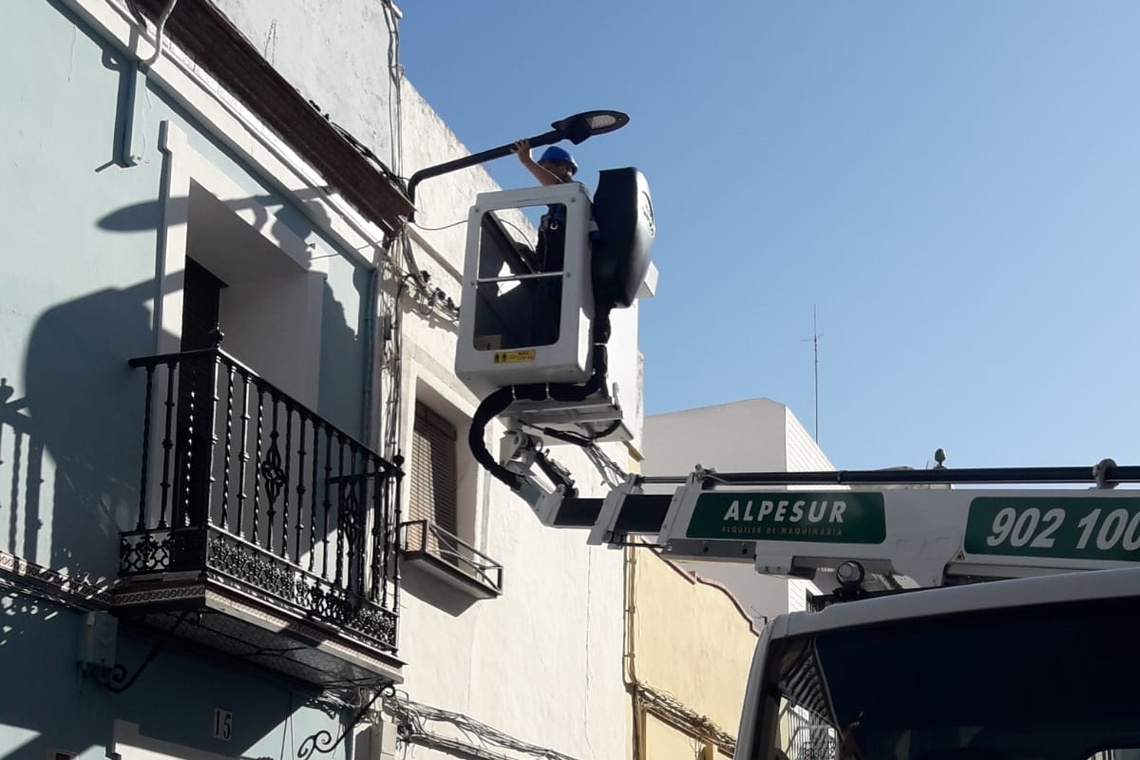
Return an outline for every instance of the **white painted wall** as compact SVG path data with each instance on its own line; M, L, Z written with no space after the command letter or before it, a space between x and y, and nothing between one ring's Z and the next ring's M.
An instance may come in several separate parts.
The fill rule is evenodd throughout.
M764 398L757 398L719 405L648 416L644 424L644 450L646 457L642 470L648 475L686 475L697 465L725 472L780 472L834 470L833 466L805 428L786 405ZM756 574L750 564L680 561L681 565L705 578L716 580L731 590L745 610L761 623L776 615L805 608L806 592L815 590L809 582L797 579L784 579Z
M390 167L395 167L397 143L392 137L394 124L390 120L391 108L395 100L396 82L390 75L389 51L395 39L396 26L391 3L386 0L342 0L332 3L321 0L211 0L263 56L308 99L367 146Z
M787 469L786 420L790 413L784 405L764 398L760 398L651 416L645 419L645 473L654 475L687 474L697 464L722 471L783 471Z
M834 470L835 468L811 435L790 410L785 407L786 414L785 421L785 444L786 468L788 472L822 471Z
M542 527L524 502L471 464L462 439L459 453L466 469L461 508L471 511L469 540L504 566L504 593L500 598L469 603L412 568L405 568L401 613L400 657L407 662L405 690L412 700L468 715L515 737L582 759L622 757L626 750L625 694L622 682L623 620L623 573L621 552L587 547L584 532L556 531ZM416 392L456 423L463 440L478 401L452 373L457 334L453 324L405 315L405 415ZM406 85L402 95L405 135L405 174L469 153L412 86ZM440 227L465 219L477 193L499 190L483 169L474 168L426 181L417 192L418 222L425 227ZM433 283L458 300L465 241L464 224L437 232L412 228L417 267L431 272ZM614 320L611 378L632 392L629 408L640 409L635 309ZM604 493L600 475L575 448L558 445L553 455L571 468L584 495ZM628 464L624 445L610 444L605 450L624 467ZM493 424L486 440L492 452L497 450L501 427ZM420 759L445 755L415 746L411 755ZM405 417L404 438L410 433L410 417Z

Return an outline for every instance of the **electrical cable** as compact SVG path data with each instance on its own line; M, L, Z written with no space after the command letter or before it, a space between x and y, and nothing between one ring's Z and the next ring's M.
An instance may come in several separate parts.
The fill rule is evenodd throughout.
M632 685L633 693L636 700L652 713L666 722L687 733L691 731L694 738L714 744L721 750L731 755L735 751L736 737L722 728L707 716L698 714L675 697L668 693L640 682Z
M415 286L414 296L416 300L412 308L422 317L438 316L453 324L458 322L459 308L451 297L441 288L429 288L431 274L425 270L410 272L402 269L395 261L391 261L397 274L403 278L397 288L406 288L408 281L412 281ZM414 266L414 256L411 252L411 243L405 230L400 237L400 242L403 248L403 258ZM397 298L402 294L398 290Z
M539 450L534 453L535 462L551 482L557 484L564 486L566 495L570 496L577 493L573 478L559 465L547 456L545 451Z
M469 223L467 219L463 219L440 227L427 227L413 221L410 224L418 229L425 231L441 231Z
M602 451L599 446L595 444L585 449L587 455L603 475L610 486L615 487L619 485L627 478L628 474L611 458Z
M569 431L565 431L547 427L542 427L523 421L519 421L522 426L536 431L540 434L570 443L581 447L612 487L618 485L627 477L628 473L623 469L599 447L596 439L607 435L619 426L622 421L618 420L616 425L611 425L605 430L592 436L585 436Z
M518 233L523 240L515 242L524 242L530 240L531 238L527 231L515 224L505 219L496 217L497 220L503 225L511 228Z
M525 742L466 715L414 702L398 690L391 698L385 700L384 708L397 722L403 741L459 751L482 760L499 760L500 756L493 758L474 744L464 746L452 739L440 736L430 731L426 723L445 723L454 727L466 737L474 737L483 746L491 745L545 760L575 760L573 758L549 748Z
M297 752L297 757L301 760L306 760L315 752L330 754L350 735L352 731L365 716L378 698L387 691L395 691L391 686L374 690L370 698L354 715L342 731L339 737L334 741L331 734L326 730L320 730L303 739L300 747Z

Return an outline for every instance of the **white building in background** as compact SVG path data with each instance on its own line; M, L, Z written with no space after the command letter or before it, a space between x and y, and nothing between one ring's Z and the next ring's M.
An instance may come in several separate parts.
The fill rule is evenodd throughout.
M765 397L712 406L647 416L644 425L644 462L642 468L645 475L686 475L697 465L724 472L834 471L834 466L789 408ZM814 590L809 582L758 575L750 564L680 561L680 565L708 579L718 581L730 589L744 608L759 622L785 612L804 609L807 592Z

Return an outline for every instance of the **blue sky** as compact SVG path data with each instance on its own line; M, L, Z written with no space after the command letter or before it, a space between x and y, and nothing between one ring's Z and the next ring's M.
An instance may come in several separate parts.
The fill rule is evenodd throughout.
M544 131L551 120L598 107L629 112L630 126L572 148L590 187L601 169L635 165L647 175L653 193L658 234L653 257L662 275L657 298L642 304L641 341L646 363L646 411L650 414L762 396L786 403L810 431L813 423L812 309L818 307L820 340L819 441L837 467L926 466L937 446L947 449L949 466L1089 465L1109 455L1122 464L1140 464L1140 349L1130 340L1140 322L1140 98L1140 3L965 0L950 2L820 0L678 3L427 0L402 7L401 56L407 76L472 151ZM531 181L510 157L487 165L500 184L515 188Z

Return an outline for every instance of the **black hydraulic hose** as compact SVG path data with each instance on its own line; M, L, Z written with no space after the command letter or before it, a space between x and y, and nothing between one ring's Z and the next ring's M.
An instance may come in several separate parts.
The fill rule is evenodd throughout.
M592 375L586 383L581 385L566 383L547 384L539 383L510 386L497 390L483 400L473 416L468 438L469 447L474 457L488 472L515 491L519 491L524 481L521 476L499 464L487 448L484 437L487 424L501 414L516 399L540 401L548 398L559 401L581 401L605 387L608 364L606 345L611 334L610 307L597 309L593 325L594 349ZM590 439L583 439L587 442L581 445L589 445Z
M514 399L511 386L496 391L482 401L473 416L468 437L469 447L476 461L495 477L516 491L522 487L522 478L517 474L500 465L487 449L484 439L486 425L505 410Z

